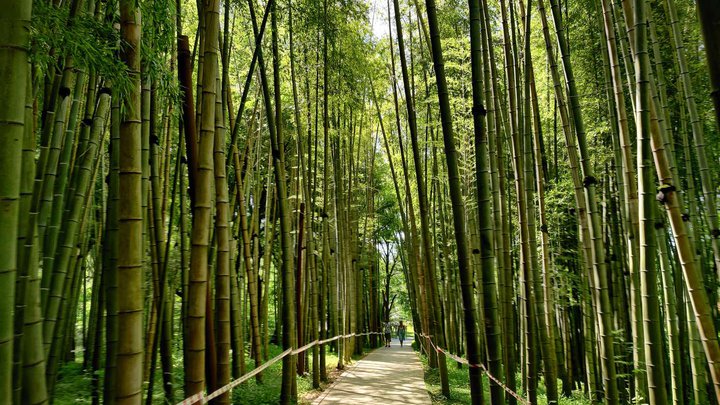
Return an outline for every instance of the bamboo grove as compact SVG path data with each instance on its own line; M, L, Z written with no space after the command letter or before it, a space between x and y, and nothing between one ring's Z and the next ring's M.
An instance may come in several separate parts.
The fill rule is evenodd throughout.
M329 379L331 353L341 370L357 355L381 345L378 335L396 305L407 305L419 349L439 375L443 396L451 396L448 367L462 367L445 352L467 358L472 403L516 404L515 391L532 403L558 404L572 397L589 403L720 404L718 175L720 143L720 5L714 0L478 0L458 1L204 0L0 0L0 404L60 403L57 386L76 377L87 379L92 404L176 403L199 393L212 393L271 360L274 346L284 352L278 403L297 403L300 378L318 388ZM211 401L228 405L245 384ZM69 364L80 364L80 376L69 373ZM257 372L254 383L271 385Z

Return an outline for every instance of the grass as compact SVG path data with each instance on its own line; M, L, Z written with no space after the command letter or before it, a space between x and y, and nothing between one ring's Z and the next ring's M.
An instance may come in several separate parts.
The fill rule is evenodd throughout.
M54 399L53 403L57 405L74 404L89 404L92 402L91 397L91 372L85 372L82 368L82 364L77 362L71 362L63 365L60 369L58 379L55 386Z

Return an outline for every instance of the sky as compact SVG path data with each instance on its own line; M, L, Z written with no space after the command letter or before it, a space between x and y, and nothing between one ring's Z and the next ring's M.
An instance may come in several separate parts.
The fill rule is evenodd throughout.
M370 19L373 33L376 39L380 39L388 34L387 7L387 0L364 0L369 4L370 12Z

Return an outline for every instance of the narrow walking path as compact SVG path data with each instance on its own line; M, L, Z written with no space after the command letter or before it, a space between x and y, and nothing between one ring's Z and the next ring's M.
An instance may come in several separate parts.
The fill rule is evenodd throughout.
M417 356L410 346L411 341L406 341L404 347L400 347L399 342L394 339L390 348L382 347L375 350L359 361L340 376L337 382L330 387L312 403L316 405L345 404L418 404L428 405L432 403L425 387L422 365Z

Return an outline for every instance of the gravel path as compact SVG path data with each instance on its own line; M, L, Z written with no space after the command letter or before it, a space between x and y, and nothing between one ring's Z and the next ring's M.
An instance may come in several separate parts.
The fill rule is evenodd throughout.
M318 405L343 404L416 404L430 405L431 401L425 387L422 364L408 342L401 348L399 342L394 339L390 348L382 347L375 350L346 370L335 383L316 399L313 403Z

